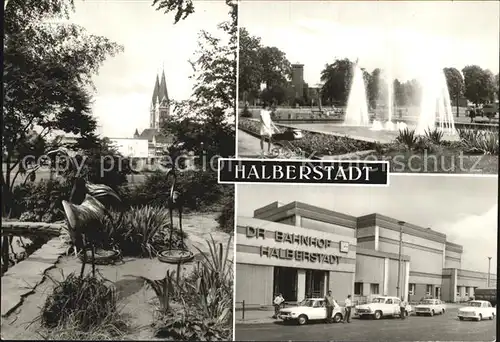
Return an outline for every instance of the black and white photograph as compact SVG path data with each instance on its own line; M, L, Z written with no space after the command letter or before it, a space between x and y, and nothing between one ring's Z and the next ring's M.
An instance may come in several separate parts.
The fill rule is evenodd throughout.
M390 160L392 172L417 173L459 173L498 174L499 62L499 2L489 1L241 1L240 5L238 145L238 156L285 159L345 159Z
M261 341L285 340L304 341L494 341L496 337L498 211L497 206L498 177L414 175L393 175L388 187L358 186L341 186L237 185L236 209L235 339Z
M218 158L234 157L237 80L238 1L143 0L4 0L4 21L2 151L1 338L11 340L188 340L227 341L233 339L234 185L219 184L217 176Z

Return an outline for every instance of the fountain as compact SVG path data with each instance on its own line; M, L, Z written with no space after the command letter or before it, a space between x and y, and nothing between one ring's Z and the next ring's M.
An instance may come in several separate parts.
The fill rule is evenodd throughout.
M422 77L422 96L420 109L420 113L416 129L416 134L425 134L425 131L436 129L436 121L438 124L438 129L446 133L455 134L454 117L452 111L451 102L445 76L443 71L439 70L436 72L430 72Z
M353 77L346 110L344 125L349 126L369 126L369 121L368 110L366 93L362 70L361 69L358 64L358 59L354 65Z

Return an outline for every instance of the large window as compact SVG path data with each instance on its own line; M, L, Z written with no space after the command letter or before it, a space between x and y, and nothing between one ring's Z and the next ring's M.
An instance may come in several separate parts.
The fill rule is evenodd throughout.
M376 285L376 283L372 283L371 285L370 283L370 294L379 294L379 286L378 282Z
M410 283L409 286L409 295L413 296L414 295L415 295L416 288L416 284L412 283Z
M426 288L426 295L432 295L432 285L427 285Z
M354 294L357 295L362 296L363 294L363 283L361 283L355 282L354 287Z

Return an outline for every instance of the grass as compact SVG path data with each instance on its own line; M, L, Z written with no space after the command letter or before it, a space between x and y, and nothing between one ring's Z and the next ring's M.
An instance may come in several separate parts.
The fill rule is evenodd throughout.
M117 339L125 335L128 330L127 320L121 315L117 307L117 295L113 284L101 277L88 275L81 278L72 273L60 281L50 278L55 285L51 293L46 299L38 319L44 329L39 333L44 339L99 340Z

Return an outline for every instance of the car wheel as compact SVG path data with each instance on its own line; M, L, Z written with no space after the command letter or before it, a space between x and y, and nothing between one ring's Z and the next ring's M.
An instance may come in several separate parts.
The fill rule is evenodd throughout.
M465 319L463 317L459 317L459 320L463 321Z
M420 316L420 313L416 313L416 316Z
M495 313L492 313L492 314L489 319L492 320L495 318Z
M377 320L381 318L382 316L382 315L381 311L376 311L374 315L374 318Z
M432 310L431 309L430 314L431 317L434 316L434 310Z
M442 310L442 314L445 314L445 309L443 308Z
M307 323L308 319L306 315L300 315L298 318L298 323L299 325L303 325Z
M479 318L478 316L477 321L481 321L482 319L482 314L479 314Z
M342 319L342 315L340 313L336 313L338 314L335 314L334 318L334 322L337 323L339 323Z

